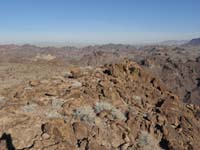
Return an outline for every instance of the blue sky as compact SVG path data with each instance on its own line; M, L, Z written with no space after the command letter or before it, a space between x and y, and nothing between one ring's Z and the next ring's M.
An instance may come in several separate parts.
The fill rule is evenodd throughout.
M24 43L37 42L66 42L64 41L75 43L122 43L144 43L161 41L173 39L180 40L194 38L200 36L200 0L0 0L0 42L20 42Z

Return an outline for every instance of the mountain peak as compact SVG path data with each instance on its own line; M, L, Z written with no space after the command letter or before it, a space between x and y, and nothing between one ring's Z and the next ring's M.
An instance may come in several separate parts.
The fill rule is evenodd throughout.
M193 39L184 45L187 46L200 46L200 38L196 38L194 39Z

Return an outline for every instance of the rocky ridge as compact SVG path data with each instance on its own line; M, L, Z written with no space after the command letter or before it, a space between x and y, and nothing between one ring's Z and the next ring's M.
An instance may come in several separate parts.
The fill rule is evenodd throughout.
M199 85L200 69L199 71L200 65L199 57L200 55L200 51L198 50L190 50L182 48L177 47L175 48L167 49L165 48L161 49L155 48L150 51L147 51L147 54L140 54L144 56L145 57L137 61L142 65L142 66L154 75L159 79L162 80L169 89L178 95L183 102L193 104L200 105L200 92Z
M35 80L23 85L16 86L5 90L1 93L0 102L0 133L2 136L0 140L0 149L3 150L65 150L79 149L88 150L116 149L123 150L146 150L155 149L175 150L182 149L189 150L193 149L195 150L200 148L199 136L200 130L200 107L190 104L183 104L178 96L169 91L158 79L148 73L135 62L124 60L122 63L106 65L102 67L88 68L74 68L65 77L59 76L46 80Z

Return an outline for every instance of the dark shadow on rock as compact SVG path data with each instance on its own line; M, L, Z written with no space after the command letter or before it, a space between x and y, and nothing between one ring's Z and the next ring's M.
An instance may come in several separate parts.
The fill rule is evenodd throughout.
M15 150L15 148L12 142L12 138L10 134L8 134L4 133L0 139L0 141L6 141L6 145L8 150Z
M165 150L170 150L169 143L169 141L165 139L162 138L159 144L161 148L163 148Z
M191 94L193 94L189 91L188 90L183 99L184 104L185 103L190 103L190 101L189 101L191 97Z
M200 78L195 79L197 80L197 87L200 87Z

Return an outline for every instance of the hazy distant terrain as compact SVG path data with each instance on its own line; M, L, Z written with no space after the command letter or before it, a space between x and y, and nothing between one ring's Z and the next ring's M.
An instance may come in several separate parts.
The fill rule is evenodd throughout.
M187 43L190 41L184 40L179 40L181 41L177 40L167 40L169 41L165 41L160 43L161 45L172 46L179 46Z

